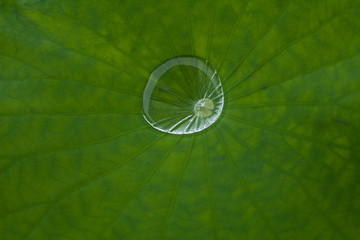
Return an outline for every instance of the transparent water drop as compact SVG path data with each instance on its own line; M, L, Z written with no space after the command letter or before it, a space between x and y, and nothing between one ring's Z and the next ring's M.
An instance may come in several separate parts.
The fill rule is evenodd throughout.
M222 111L224 103L224 95L220 79L216 71L207 61L197 57L189 56L181 56L169 59L160 64L151 74L143 94L143 115L145 119L151 126L160 131L175 134L189 134L201 131L212 125L219 117Z

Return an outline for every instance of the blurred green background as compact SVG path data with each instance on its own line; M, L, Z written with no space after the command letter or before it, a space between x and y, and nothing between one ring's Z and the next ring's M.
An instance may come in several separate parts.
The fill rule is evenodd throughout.
M358 0L153 0L77 0L0 0L0 240L87 239L311 239L358 239L360 232L360 156L359 152L360 104L360 4ZM192 55L207 59L217 70L224 87L225 105L221 117L213 126L197 134L180 136L165 134L148 125L142 115L142 94L150 73L162 61L180 55Z

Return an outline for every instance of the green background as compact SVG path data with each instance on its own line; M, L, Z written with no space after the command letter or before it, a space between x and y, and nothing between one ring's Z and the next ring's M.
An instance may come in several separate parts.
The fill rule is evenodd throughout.
M358 0L181 0L177 1L163 0L101 0L0 0L0 240L83 239L354 239L360 235L360 157L359 153L360 111L360 54L360 5ZM222 81L225 95L225 106L221 117L213 126L197 134L180 136L165 134L154 129L145 122L142 115L141 98L149 74L162 61L178 55L193 55L208 59L217 70Z

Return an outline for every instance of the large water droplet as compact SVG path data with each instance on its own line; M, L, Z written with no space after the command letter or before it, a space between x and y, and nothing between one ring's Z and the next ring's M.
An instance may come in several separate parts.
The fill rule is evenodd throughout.
M213 124L219 117L223 108L224 102L224 97L220 79L216 71L207 61L197 57L183 56L167 59L153 71L145 88L143 96L143 114L146 121L153 127L161 131L173 134L189 134L201 131Z

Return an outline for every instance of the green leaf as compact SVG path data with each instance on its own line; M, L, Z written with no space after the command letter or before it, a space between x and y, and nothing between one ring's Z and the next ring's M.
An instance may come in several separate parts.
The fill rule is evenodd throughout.
M359 0L183 0L177 1L155 0L100 0L0 0L0 235L2 240L81 239L355 239L360 235L360 153L360 110L360 7ZM224 109L215 124L198 133L180 136L161 132L151 127L142 116L142 95L151 72L166 59L189 54L205 59L218 71L224 91Z

